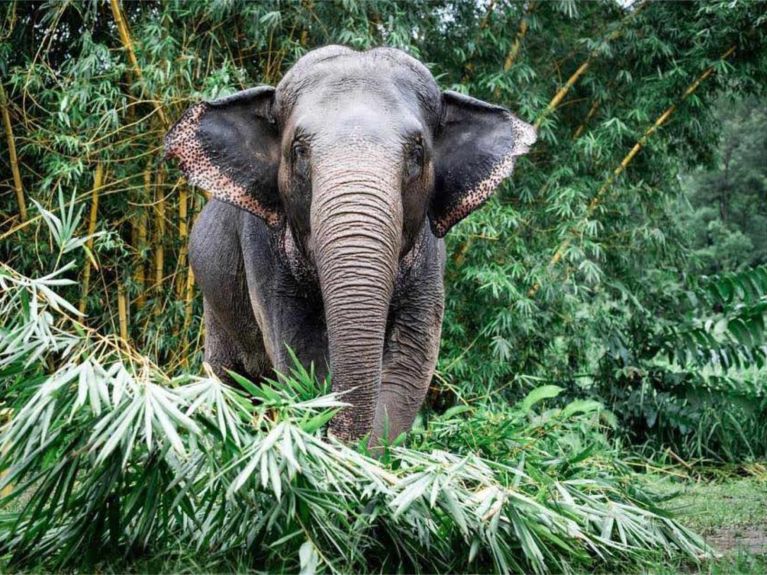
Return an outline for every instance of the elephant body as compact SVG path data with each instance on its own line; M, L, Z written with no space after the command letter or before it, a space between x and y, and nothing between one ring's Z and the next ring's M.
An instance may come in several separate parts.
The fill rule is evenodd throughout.
M221 376L231 369L254 379L290 368L287 345L303 363L313 362L320 375L331 373L332 387L349 404L332 419L329 430L342 439L394 437L409 429L426 393L437 361L444 302L444 236L450 228L485 202L535 140L535 130L503 108L453 92L441 92L428 69L404 52L384 47L360 53L337 45L310 51L291 68L276 88L262 86L189 108L164 139L167 156L179 159L182 173L214 196L195 224L190 241L190 261L204 297L205 357Z
M232 370L256 381L265 376L272 377L274 369L286 374L292 366L287 350L288 345L304 365L314 364L318 377L324 377L330 369L328 343L321 290L314 271L303 263L288 228L270 229L263 220L246 211L214 199L203 208L191 232L189 257L196 278L204 297L205 359L220 377L226 378L226 370ZM401 259L389 308L382 362L382 379L374 427L380 435L385 427L391 438L409 429L428 389L437 360L444 303L443 278L445 255L444 240L434 237L425 222L421 237L407 257ZM357 321L365 321L362 312Z

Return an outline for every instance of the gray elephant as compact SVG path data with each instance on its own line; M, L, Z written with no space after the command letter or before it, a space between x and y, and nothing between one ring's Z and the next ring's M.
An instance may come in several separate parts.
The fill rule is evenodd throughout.
M314 362L320 375L332 373L332 387L351 405L334 416L329 428L336 436L349 441L370 433L377 442L386 429L390 438L408 430L425 397L437 360L444 303L444 236L451 227L484 203L536 139L535 130L505 109L453 92L441 92L427 68L404 52L384 47L361 53L341 46L329 46L309 52L290 69L276 88L263 86L191 107L165 136L166 156L177 158L188 181L210 192L215 199L205 206L191 233L189 258L204 297L205 358L220 375L231 369L253 379L290 368L287 344L303 363Z

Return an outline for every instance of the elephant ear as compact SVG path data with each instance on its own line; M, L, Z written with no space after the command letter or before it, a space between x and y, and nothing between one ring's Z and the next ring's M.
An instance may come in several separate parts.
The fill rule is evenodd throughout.
M181 170L191 183L208 191L216 198L246 210L262 218L272 227L280 225L283 219L277 187L280 141L279 129L273 115L274 87L264 86L243 91L228 97L200 103L188 109L165 136L165 158L177 158Z
M486 202L503 180L511 175L517 157L527 153L536 140L536 133L533 127L519 119L506 109L454 92L443 92L443 113L441 125L434 143L435 190L429 209L432 230L437 237L443 237L450 228Z

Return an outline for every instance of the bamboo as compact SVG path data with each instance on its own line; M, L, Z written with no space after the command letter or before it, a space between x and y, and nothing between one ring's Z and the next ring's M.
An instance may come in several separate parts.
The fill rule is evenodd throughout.
M113 17L118 29L122 44L128 56L128 58L136 78L143 83L144 80L142 71L136 56L134 46L127 23L123 15L119 0L110 0ZM159 101L154 101L155 110L162 124L167 128L169 124Z
M3 419L7 419L7 423L9 423L12 417L12 411L8 408L0 409L0 427L6 423ZM13 485L9 485L8 485L0 491L0 498L4 498L9 496L13 491ZM4 470L6 471L0 472L0 481L8 474L8 470ZM3 454L5 453L7 448L4 448Z
M157 174L155 194L155 223L154 227L155 237L154 243L155 251L154 265L155 263L154 284L154 288L157 294L157 304L156 313L159 314L161 307L162 284L164 277L164 247L165 225L165 200L163 190L163 170L159 169Z
M118 296L118 311L119 329L120 337L127 346L129 341L128 336L128 307L125 289L123 284L118 278L117 298Z
M514 63L520 51L522 42L523 42L529 28L528 17L535 7L535 2L531 2L521 20L515 39L509 52L504 62L503 69L506 72L510 70Z
M145 261L144 256L147 243L147 235L146 214L142 211L138 218L137 242L138 260L135 270L135 275L134 280L139 291L136 300L136 305L139 310L143 308L146 303L146 280Z
M179 256L177 265L176 286L176 293L179 300L184 296L186 283L185 274L186 276L186 264L188 249L187 241L188 235L188 224L187 220L188 212L188 193L186 185L182 181L178 196L178 224L180 248L179 249Z
M184 307L184 316L182 337L183 339L181 347L182 353L181 365L188 368L189 344L189 332L191 325L193 314L194 286L194 276L193 271L189 269L185 288Z
M497 2L497 0L491 0L488 5L483 16L474 39L474 45L479 45L482 33L488 25L491 17L495 10ZM475 64L470 59L465 62L463 75L461 79L461 83L464 84L468 83L475 69Z
M138 215L136 226L136 240L135 247L138 253L138 260L135 265L134 274L134 281L138 288L138 294L136 300L136 306L139 310L143 308L146 302L146 277L144 256L147 245L147 224L146 211L142 204L140 215ZM148 201L150 197L152 180L151 162L148 162L144 172L144 202Z
M590 67L594 56L590 55L567 80L563 87L559 89L542 113L538 115L534 123L536 129L540 126L544 118L556 108L579 79Z
M0 83L0 104L2 107L2 114L9 152L9 156L14 185L14 189L19 210L20 217L22 222L26 222L28 217L27 210L20 173L12 125L9 110L9 103L3 86Z
M582 123L578 126L574 133L572 137L574 140L579 138L585 130L586 127L598 110L600 106L600 102L595 99L590 109Z
M655 121L643 134L603 183L589 203L586 214L586 220L590 217L600 205L604 196L620 175L625 171L636 156L646 144L649 139L661 128L684 101L697 90L701 83L711 76L714 70L714 65L711 65L686 88L679 100L664 110ZM570 236L563 240L550 260L548 266L550 268L558 264L571 244L573 234L577 231L574 227L570 232ZM737 46L733 45L720 56L720 60L727 60L735 51ZM533 297L540 288L540 283L535 283L528 292L528 297Z
M88 238L86 244L87 249L92 252L93 244L93 235L96 230L99 199L99 192L103 185L104 173L103 163L99 161L96 166L91 194L91 203L88 224ZM85 313L91 273L91 258L86 258L84 266L81 291L81 296L78 308L81 314Z
M534 123L535 128L540 127L541 123L551 112L557 108L570 90L585 73L590 67L598 55L596 51L592 51L585 60L568 79L562 87L556 93L544 110L539 114ZM651 3L649 2L643 2L630 14L623 21L622 25L607 36L606 42L611 42L620 37L624 30L624 25L638 14L642 10Z

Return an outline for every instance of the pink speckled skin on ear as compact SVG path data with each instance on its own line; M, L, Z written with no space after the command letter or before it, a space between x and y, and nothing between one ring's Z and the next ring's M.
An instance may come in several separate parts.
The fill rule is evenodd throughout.
M225 170L221 165L215 165L212 159L206 151L199 133L201 119L211 107L208 103L203 102L189 108L172 128L165 137L165 152L167 158L175 158L179 160L179 167L191 183L209 192L216 198L245 210L265 220L268 225L277 226L281 221L281 214L264 206L242 185L237 183Z
M505 156L493 166L488 175L464 193L445 211L443 216L434 219L432 226L434 233L439 237L444 237L450 228L480 207L489 199L504 179L512 174L517 157L526 154L537 139L536 131L533 127L507 112L505 115L506 121L510 123L514 138L513 145Z

